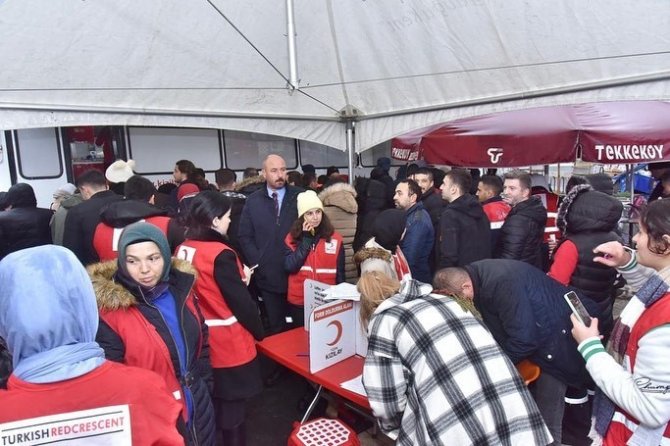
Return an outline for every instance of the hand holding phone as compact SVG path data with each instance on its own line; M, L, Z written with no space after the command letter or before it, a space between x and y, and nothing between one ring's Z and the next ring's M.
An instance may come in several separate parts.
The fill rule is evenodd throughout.
M570 291L563 296L565 300L571 309L573 313L582 324L589 327L591 323L591 317L576 293L574 291Z

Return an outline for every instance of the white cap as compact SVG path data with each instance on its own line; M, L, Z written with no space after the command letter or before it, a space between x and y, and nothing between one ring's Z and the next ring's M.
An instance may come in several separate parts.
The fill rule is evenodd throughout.
M122 183L128 180L134 174L133 170L135 166L135 162L132 160L128 160L127 162L123 160L117 160L108 167L105 172L105 176L108 181L112 183Z

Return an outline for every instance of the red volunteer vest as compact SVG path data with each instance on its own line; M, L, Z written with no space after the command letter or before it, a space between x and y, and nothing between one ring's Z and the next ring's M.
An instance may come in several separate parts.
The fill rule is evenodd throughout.
M101 261L115 260L118 256L118 243L120 235L124 228L115 228L106 224L101 222L97 226L94 234L93 243L94 248L98 255ZM165 216L154 216L146 219L138 220L147 222L159 228L163 234L167 237L168 231L168 226L171 219Z
M100 316L122 340L125 348L124 361L126 365L134 366L154 371L164 379L167 389L182 405L182 416L187 420L187 412L180 384L173 366L168 348L156 329L153 325L149 323L136 306L110 311L100 310ZM187 299L186 306L196 319L200 319L193 303L192 293ZM202 336L200 340L199 351L202 346Z
M409 274L411 278L411 272L407 261L402 251L399 246L396 249L396 253L392 255L393 260L398 280L402 281L403 277L408 274Z
M628 356L630 364L630 372L634 371L635 363L640 341L643 336L653 329L663 325L670 324L670 293L667 293L643 313L635 324L632 330L628 341L626 355ZM626 444L629 438L633 435L633 431L629 428L639 425L639 421L621 409L617 408L614 419L609 427L604 440L605 445L613 445ZM663 436L667 441L670 441L670 422L666 426ZM617 413L622 414L625 419L625 425L622 421L617 421Z
M298 272L290 274L288 278L288 284L287 299L289 303L298 306L304 306L304 280L309 279L316 280L320 282L332 285L336 285L337 265L337 261L338 255L342 246L342 236L335 231L331 237L331 241L327 242L323 239L319 239L317 245L311 249L302 267ZM295 251L296 243L289 233L285 239L285 244Z
M72 427L76 425L81 432L98 433L89 421L73 417L73 412L119 405L128 405L131 419L122 421L122 425L130 426L133 444L142 445L184 445L184 439L176 430L176 420L181 408L180 403L167 394L164 386L154 374L148 371L129 367L111 361L107 361L99 367L79 377L57 382L38 384L25 382L13 375L9 378L8 391L0 390L0 424L44 416L53 416L54 422L68 424ZM40 438L33 437L32 441L25 439L16 441L17 434L8 429L3 431L3 444L45 444L67 438L67 434L50 433ZM47 427L43 424L34 430L41 431ZM108 413L114 418L113 412Z
M490 228L493 230L501 228L505 220L511 209L509 205L503 201L496 201L490 203L484 204L482 207L490 222Z
M198 270L198 275L195 285L195 291L199 299L199 304L209 330L210 357L213 368L229 368L245 364L254 359L257 355L254 338L237 320L228 306L224 295L215 280L214 267L216 257L225 250L236 252L222 242L189 240L184 241L176 250L176 257L190 262ZM245 277L242 264L236 254L236 261L241 279Z
M561 236L560 231L556 225L556 221L558 210L558 206L559 196L556 194L548 192L534 193L534 195L540 198L547 211L547 218L545 227L544 238L543 237L544 242L548 242L552 235L558 240Z

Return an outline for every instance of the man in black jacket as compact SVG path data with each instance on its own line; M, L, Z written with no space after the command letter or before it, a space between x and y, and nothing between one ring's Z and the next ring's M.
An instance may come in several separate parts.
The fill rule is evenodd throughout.
M414 174L412 179L420 186L422 193L421 197L419 199L423 204L426 210L429 214L436 234L438 233L439 226L439 222L445 203L442 198L441 193L435 187L432 169L425 167L420 167Z
M245 258L251 266L258 265L253 275L263 300L268 317L269 327L268 333L273 334L284 330L288 311L286 297L288 277L284 269L284 240L297 216L297 194L303 190L286 184L286 163L281 156L271 154L263 162L263 175L266 181L265 186L250 195L247 199L241 214L238 236Z
M503 200L512 207L500 231L494 254L495 258L520 260L542 269L543 264L542 251L541 247L547 218L547 212L540 199L531 195L531 178L529 174L518 170L506 173L504 179Z
M37 207L37 202L33 188L28 183L18 183L9 188L6 197L8 209L0 213L0 260L10 253L23 249L52 243L49 223L53 214L51 210Z
M491 246L490 223L477 198L469 193L471 182L471 174L463 169L453 169L445 174L441 188L443 199L449 203L446 207L440 219L439 247L438 267L463 266L475 261L491 257Z
M104 174L96 170L88 170L80 175L76 182L84 201L69 210L66 217L63 238L63 246L71 250L85 266L99 261L99 257L93 245L94 232L100 220L100 211L111 202L122 200L124 198L109 189Z
M513 260L488 259L472 263L462 268L444 268L435 274L433 285L440 293L454 295L473 302L476 309L480 312L482 320L501 347L516 365L527 358L541 367L541 376L529 387L554 439L554 444L561 445L561 425L566 387L584 382L588 379L585 364L577 349L577 345L571 335L570 309L562 296L570 290L545 274L540 270L525 263ZM591 316L599 316L596 305L590 300L580 296Z

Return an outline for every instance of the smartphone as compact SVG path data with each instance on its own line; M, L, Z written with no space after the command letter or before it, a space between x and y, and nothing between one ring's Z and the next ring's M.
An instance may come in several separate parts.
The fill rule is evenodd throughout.
M590 326L591 322L591 317L576 293L574 291L570 291L564 295L564 298L571 309L573 313L577 318L581 322L586 326Z

